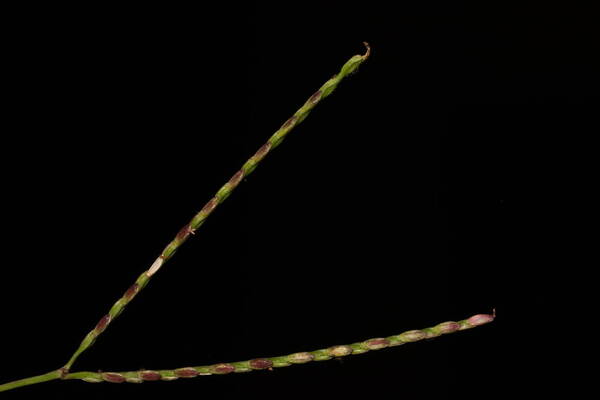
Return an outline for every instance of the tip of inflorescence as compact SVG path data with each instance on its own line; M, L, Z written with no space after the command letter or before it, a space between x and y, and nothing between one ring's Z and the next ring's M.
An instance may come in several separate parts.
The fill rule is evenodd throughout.
M466 321L472 326L477 326L486 324L492 322L496 318L496 314L495 309L494 309L491 314L478 314L471 317Z
M371 52L371 48L368 42L364 41L363 43L366 48L366 53L363 55L364 59L370 58L369 57Z

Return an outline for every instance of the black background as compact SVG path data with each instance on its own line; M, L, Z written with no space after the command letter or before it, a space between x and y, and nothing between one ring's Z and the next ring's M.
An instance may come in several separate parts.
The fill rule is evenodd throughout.
M502 395L536 395L556 389L548 336L538 334L551 320L550 296L556 292L551 263L557 252L552 233L561 222L556 184L570 155L566 145L575 133L592 134L598 83L591 52L592 22L586 10L525 6L453 4L387 7L329 2L317 6L225 5L219 9L162 7L76 9L38 8L7 10L2 52L6 103L2 142L3 263L0 278L2 304L0 377L2 382L45 372L62 366L84 336L179 230L296 109L352 55L364 53L363 40L372 44L372 56L303 122L257 169L213 215L76 364L72 370L124 370L172 368L279 355L388 335L497 310L494 324L432 340L344 359L268 371L136 385L52 382L0 394L1 398L185 398L421 398L452 399Z

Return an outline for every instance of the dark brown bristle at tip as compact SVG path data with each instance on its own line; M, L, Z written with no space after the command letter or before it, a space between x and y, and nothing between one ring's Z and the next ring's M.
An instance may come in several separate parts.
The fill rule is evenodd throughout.
M371 48L368 42L364 41L363 44L366 48L366 53L362 56L366 59L369 58L369 57L371 53Z

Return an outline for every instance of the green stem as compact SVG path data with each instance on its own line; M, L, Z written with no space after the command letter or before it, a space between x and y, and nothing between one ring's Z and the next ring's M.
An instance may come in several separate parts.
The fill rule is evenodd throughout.
M59 369L42 375L35 376L14 381L3 384L0 385L0 392L9 390L24 386L60 379L63 372Z
M193 217L191 221L182 228L176 236L165 248L149 269L140 275L136 281L112 307L106 315L102 317L93 330L87 334L64 367L68 371L80 355L95 342L97 338L118 315L122 312L125 307L147 284L153 275L173 256L176 251L205 221L215 208L227 198L245 177L251 173L265 156L282 142L289 132L308 116L310 112L320 101L329 96L343 79L354 72L368 58L370 51L369 45L365 42L367 50L366 54L353 56L343 65L339 73L323 84L319 90L313 94L299 110L279 128L259 150L244 164L240 170L233 175L227 183L220 188L212 199Z
M170 370L147 370L116 372L92 372L86 371L67 374L63 379L79 379L91 383L102 382L121 383L125 382L136 383L161 380L168 381L205 375L237 373L291 366L295 364L302 364L313 361L323 361L346 356L362 354L367 352L432 338L472 328L492 322L495 318L495 314L478 314L464 320L456 322L452 321L444 322L428 328L408 331L400 334L382 338L375 338L347 345L339 345L308 352L303 352L282 356L266 358L258 358L245 361L225 363L194 367L187 367Z

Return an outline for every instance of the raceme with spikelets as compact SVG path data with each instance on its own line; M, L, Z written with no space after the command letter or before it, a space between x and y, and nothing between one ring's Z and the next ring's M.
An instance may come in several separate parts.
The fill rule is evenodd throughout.
M419 330L412 330L396 335L383 338L374 338L347 345L338 345L314 351L294 353L289 355L265 358L258 358L246 361L222 363L204 366L179 368L171 370L147 370L120 372L78 372L67 374L63 379L80 379L87 382L138 383L149 381L164 380L168 381L180 378L188 378L207 375L219 375L277 368L290 366L296 364L303 364L313 361L323 361L346 356L362 354L371 351L436 337L443 335L476 327L493 321L495 315L485 314L479 314L458 322L451 321L444 322L432 327Z
M319 102L331 94L345 77L357 71L358 67L370 56L370 46L366 43L366 54L353 56L344 64L339 72L326 82L297 110L241 168L217 192L165 248L148 270L142 273L135 282L98 322L94 328L86 335L77 349L63 367L45 374L11 382L0 385L0 392L23 386L59 379L79 379L89 382L133 382L138 383L146 381L171 380L202 375L221 374L275 368L315 361L320 361L399 345L471 328L490 322L494 319L494 315L480 314L459 322L445 322L430 328L405 332L399 335L368 340L350 345L342 345L316 351L297 353L281 357L261 358L241 362L223 363L208 366L179 368L172 370L145 370L130 372L69 372L75 361L105 330L121 313L129 302L144 288L156 273L174 254L177 250L206 220L216 207L230 195L243 179L253 171L269 152L276 148L297 125L302 122Z

